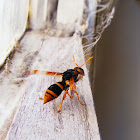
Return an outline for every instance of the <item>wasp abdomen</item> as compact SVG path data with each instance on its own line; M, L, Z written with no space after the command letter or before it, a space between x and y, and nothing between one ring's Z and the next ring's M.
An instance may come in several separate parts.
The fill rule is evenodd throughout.
M61 94L64 89L64 85L65 86L63 82L58 82L52 85L47 89L43 100L44 100L44 103L42 104L44 104L56 98Z

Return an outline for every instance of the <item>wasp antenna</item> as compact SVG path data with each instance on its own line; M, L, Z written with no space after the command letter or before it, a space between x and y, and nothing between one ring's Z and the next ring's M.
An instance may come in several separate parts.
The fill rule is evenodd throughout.
M75 61L74 55L73 57L74 63L75 63L77 67L79 67Z
M81 67L85 64L91 59L94 58L93 56L91 57L84 63L79 67Z

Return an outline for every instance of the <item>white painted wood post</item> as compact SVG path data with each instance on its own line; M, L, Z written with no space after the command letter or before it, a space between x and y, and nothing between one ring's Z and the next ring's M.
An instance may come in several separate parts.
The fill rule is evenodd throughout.
M84 8L85 2L84 0L70 0L72 1L66 0L59 0L58 7L57 19L57 23L67 24L71 24L82 21L82 17Z
M30 0L29 9L29 27L33 29L44 29L46 24L47 16L48 4L48 0Z
M12 1L5 0L1 0L0 3L0 66L3 64L6 58L10 53L13 50L14 46L16 43L15 39L18 40L19 40L24 33L26 28L28 14L29 0L10 0Z

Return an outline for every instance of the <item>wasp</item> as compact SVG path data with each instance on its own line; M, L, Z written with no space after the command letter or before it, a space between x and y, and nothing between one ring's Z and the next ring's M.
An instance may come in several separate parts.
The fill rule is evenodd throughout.
M66 91L65 92L63 96L62 100L60 104L60 106L57 112L60 112L63 102L63 101L65 98L67 94L71 99L74 95L74 92L77 96L77 99L81 105L83 105L86 103L82 103L79 98L79 96L75 89L76 89L76 83L81 79L82 79L85 74L84 75L84 71L81 67L85 64L91 59L94 57L91 57L84 63L79 67L75 61L74 55L73 58L74 62L76 65L77 66L73 69L69 69L62 73L54 72L43 71L35 70L29 70L25 71L25 75L35 74L52 75L61 75L62 77L61 81L59 82L57 82L52 85L47 89L45 93L44 98L38 98L42 100L43 100L43 104L47 103L47 102L51 101L59 96L62 92L62 91ZM69 88L71 94L68 93Z

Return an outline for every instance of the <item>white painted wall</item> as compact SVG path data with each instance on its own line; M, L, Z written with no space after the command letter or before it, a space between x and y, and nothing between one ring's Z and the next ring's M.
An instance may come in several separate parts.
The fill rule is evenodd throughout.
M97 116L101 134L103 140L140 140L140 1L134 0L122 0L118 2L115 15L110 26L106 29L97 47L96 56L96 73L94 89L94 98Z

